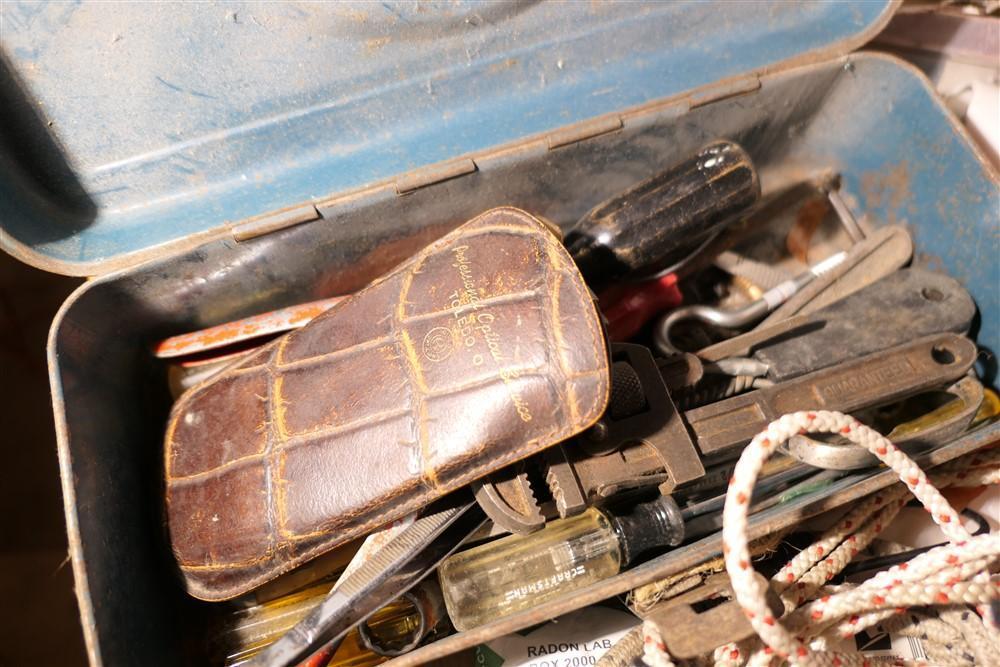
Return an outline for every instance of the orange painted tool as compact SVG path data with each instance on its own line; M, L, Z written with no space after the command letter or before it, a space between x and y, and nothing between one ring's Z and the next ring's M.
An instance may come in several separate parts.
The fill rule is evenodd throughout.
M341 296L303 303L215 326L189 333L175 336L162 340L153 347L154 355L159 358L176 358L216 350L255 339L267 337L301 327L345 298Z

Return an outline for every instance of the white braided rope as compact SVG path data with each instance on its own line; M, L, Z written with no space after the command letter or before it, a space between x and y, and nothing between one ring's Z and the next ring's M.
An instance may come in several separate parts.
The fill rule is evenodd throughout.
M828 530L808 548L800 552L771 579L776 592L781 593L799 579L851 536L871 517L872 513L880 510L904 495L899 489L877 494L864 500L844 517Z
M837 524L826 536L803 551L821 560L802 574L793 573L787 566L775 575L775 580L784 577L784 587L790 587L794 581L794 589L786 591L782 598L787 612L815 596L817 591L844 568L861 550L865 549L892 520L906 501L899 498L903 494L895 491L874 496L874 503L862 503L861 510L882 504L881 508L872 515L858 527L854 512ZM829 544L835 544L831 552ZM852 529L857 532L846 533ZM838 538L839 544L833 541Z
M666 650L665 644L657 626L653 623L649 621L645 621L642 626L643 640L643 653L642 660L649 667L675 667L675 664L670 657Z
M902 614L908 611L907 607L901 606L893 609L886 609L866 612L852 616L837 626L826 630L827 634L838 634L842 637L847 638L869 627ZM994 655L1000 648L1000 644L990 638L989 630L977 616L963 624L963 641L969 644L969 649L977 656ZM830 617L825 624L804 613L790 615L782 621L792 631L798 631L808 627L810 635L824 627L829 625ZM757 650L751 657L749 665L769 665L773 651L767 647L762 650ZM954 576L969 575L986 569L989 559L984 559L965 564L966 571ZM853 589L853 585L822 587L821 592L831 596ZM826 637L822 635L811 642L812 649L823 650L827 644ZM932 604L943 604L952 602L951 598L936 596ZM914 594L907 601L908 606L919 603L919 594ZM944 579L938 574L937 583L950 583L950 579ZM990 662L979 659L975 664L990 664ZM897 593L903 598L909 595L901 592ZM908 570L907 565L902 563L904 571Z
M986 665L992 662L1000 661L1000 657L996 653L997 644L979 618L968 609L962 610L953 608L940 611L940 621L957 632L959 636L967 645L975 660L975 664Z
M947 545L938 547L911 560L879 573L860 586L815 600L791 614L788 619L799 618L807 615L811 621L839 618L864 605L867 598L869 608L880 609L885 607L883 599L891 593L891 599L898 599L900 591L912 591L915 586L944 587L982 572L997 556L1000 545L1000 535L981 535L959 545Z
M855 518L866 515L875 507L889 508L894 514L904 503L892 503L906 495L906 488L900 485L878 493L864 500L851 512L793 560L792 567L780 570L772 580L772 586L777 590L789 589L791 582L786 574L791 570L802 576L811 571L794 565L807 561L806 566L823 553L816 546L828 547L834 542L847 536L844 544L839 547L841 553L848 545L852 554L865 545L889 522L884 514L872 515L859 531L848 536L848 532L855 527ZM938 469L932 478L945 484L971 477L967 473L977 466L992 470L1000 459L1000 448L964 456ZM983 623L977 616L963 624L967 651L961 655L973 653L977 656L989 655L994 656L1000 653L1000 637L995 629ZM823 586L817 591L806 591L806 583L799 581L793 590L786 590L783 599L787 611L819 592L830 595L854 588L852 584L837 586ZM850 633L845 631L842 636L856 633L889 618L897 617L906 610L902 607L895 609L869 611L850 618ZM748 665L768 665L775 652L770 648L747 647L744 641L744 650L753 650ZM836 549L816 566L821 570L827 567L827 579L831 571L839 572L848 561L839 557ZM726 659L734 645L727 645L715 650L715 665L738 666L740 661ZM827 636L820 635L812 640L811 645L815 650L825 650ZM812 623L809 629L811 634L829 623ZM945 646L948 651L957 652L963 644ZM981 645L973 649L973 642L986 642L987 650ZM978 634L974 636L970 629L978 626ZM987 664L991 662L980 659L975 664ZM906 570L910 564L902 564L901 569ZM980 607L979 614L985 616L984 610ZM980 566L972 565L973 571ZM980 565L985 572L986 565Z
M945 484L936 484L939 486L947 485L957 487L973 487L1000 483L1000 464L995 464L994 466L973 468L967 471L950 473L945 481L944 479ZM936 483L937 481L936 476L931 479Z
M996 646L987 635L980 620L971 610L959 608L944 608L933 617L927 612L916 610L903 615L894 615L880 626L881 631L904 637L912 637L921 641L934 665L992 665L997 663Z
M773 576L771 586L782 594L787 612L818 594L831 597L855 589L853 584L813 587L817 583L840 571L856 553L868 545L905 503L908 489L900 484L869 496ZM968 664L971 655L975 664L1000 664L1000 631L979 619L987 614L987 607L981 604L976 607L979 617L963 606L940 607L945 596L936 595L932 604L937 604L942 618L951 615L953 625L960 626L960 634L953 632L946 637L939 630L942 622L930 613L907 613L905 606L862 611L847 618L816 622L810 617L807 627L810 648L825 652L830 638L851 635L873 625L899 627L901 622L911 626L908 635L921 637L932 664ZM1000 447L970 453L937 468L931 478L936 486L976 486L1000 481ZM965 571L959 571L949 562L950 550L940 550L933 556L948 567L926 568L926 558L899 565L896 571L911 572L910 578L926 575L934 583L948 585L961 576L979 572L979 584L983 583L989 563L995 562L995 555L976 561L972 555L959 562ZM751 638L742 642L719 647L713 652L712 661L716 666L737 667L745 663L758 666L769 665L776 653L770 646L761 647L759 638ZM830 664L867 664L859 653L830 657ZM657 651L665 652L665 646L646 643L647 664L651 664ZM968 591L957 591L953 597L968 596ZM917 604L915 594L906 606ZM988 595L997 596L995 587ZM804 633L800 640L805 642L807 637ZM972 597L984 593L978 590Z
M958 599L962 595L961 591L956 592L946 588L946 594L939 593L932 596L933 590L926 593L915 586L912 592L900 591L898 597L906 601L905 605L894 608L863 612L850 618L827 630L827 636L839 634L843 638L849 638L870 627L875 626L892 616L906 613L910 607L918 605L922 597L930 597L932 601L924 603L930 605L968 604L966 600ZM971 593L964 593L965 597L972 597ZM985 626L980 618L980 625ZM979 595L982 591L975 591ZM983 595L990 595L988 591Z
M979 451L959 458L942 466L931 475L932 483L939 487L949 486L962 487L972 487L1000 483L1000 447L993 447L984 451Z
M713 654L714 660L713 664L717 667L736 667L742 664L750 654L750 650L753 640L748 640L738 644L734 643L721 646L716 649Z
M902 487L888 489L865 499L806 549L802 550L773 576L771 586L780 596L787 612L794 609L816 594L825 583L835 575L886 526L905 503L900 501L907 492ZM716 667L737 667L740 663L736 644L728 644L717 649L714 654ZM749 665L768 665L772 659L773 650L767 647L762 650L758 649L750 655Z
M861 610L904 612L908 606L934 604L977 604L990 598L990 589L996 589L990 582L972 581L955 581L956 578L968 579L981 572L991 561L986 558L969 562L957 575L950 571L942 582L940 575L923 581L907 582L873 591L868 585L858 586L838 595L823 597L793 612L784 622L791 631L799 631L808 628L814 632L840 619L846 619L836 625L836 633L843 637L850 637L881 620L866 623ZM995 550L1000 542L994 541L993 546Z
M839 634L843 638L849 638L867 628L907 612L907 606L888 608L894 601L890 599L884 603L885 609L865 612L851 617L839 625L827 630L827 636L821 635L812 639L809 644L813 650L825 650L828 644L828 636ZM919 589L914 593L901 590L896 593L908 606L922 604L935 605L967 603L968 598L975 598L981 595L990 595L981 590L971 593L961 590L955 591L952 586L947 586L945 596L936 589ZM971 647L974 641L979 641L979 650L974 651L976 655L993 655L1000 648L1000 644L990 639L987 629L977 616L974 622L965 624L967 628L978 626L979 632L974 637L968 632L963 638ZM748 665L769 665L774 653L770 647L765 647L751 654ZM808 628L810 636L828 623L809 622L800 617L796 619L785 619L785 624ZM861 656L850 655L831 659L833 664L846 664L859 661L864 662ZM991 662L979 660L976 664L991 664ZM988 647L988 651L983 650L983 643ZM806 635L801 635L800 639L804 640Z
M914 560L913 572L900 576L910 568L891 568L854 589L810 603L807 612L810 621L816 622L849 616L848 621L864 612L873 623L884 618L883 609L921 604L959 603L984 605L997 596L996 586L979 575L975 581L954 581L954 572L943 583L927 576L967 562L981 565L982 554L971 554L973 545L956 512L913 461L884 437L849 416L834 412L818 411L789 414L773 422L746 447L736 467L727 495L723 517L723 553L736 597L757 633L767 645L764 655L771 652L802 665L833 665L854 663L858 658L857 654L815 653L804 638L796 637L772 615L765 599L766 584L756 576L751 564L746 535L748 508L754 484L763 464L776 448L794 435L809 432L839 433L856 444L863 446L896 472L912 493L924 506L948 538L954 542L970 541L959 547L962 555L941 552L936 549ZM796 580L798 571L811 569L826 552L825 546L823 552L805 556L800 563L785 575L787 584L789 572ZM1000 556L1000 543L977 539L975 546L985 549L991 562ZM838 559L818 574L827 578L842 559ZM970 573L962 571L962 579L985 571L981 569ZM960 560L956 564L946 561L953 554ZM920 581L919 574L925 575L925 581Z
M961 634L957 629L940 618L910 612L904 615L894 615L882 624L882 628L887 631L902 636L910 636L916 638L929 640L938 643L954 642L960 639ZM915 622L919 617L919 624Z

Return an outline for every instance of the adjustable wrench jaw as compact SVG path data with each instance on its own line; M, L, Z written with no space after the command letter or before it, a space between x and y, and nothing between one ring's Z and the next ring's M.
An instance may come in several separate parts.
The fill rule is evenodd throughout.
M477 483L476 496L483 508L498 525L513 532L524 533L537 529L545 510L531 491L527 466L534 467L544 479L560 517L572 516L585 510L590 504L625 490L658 486L662 494L669 494L679 485L701 478L705 472L697 450L670 395L662 371L648 348L636 344L612 343L612 370L616 374L610 406L598 424L587 431L525 462L521 468L510 468Z

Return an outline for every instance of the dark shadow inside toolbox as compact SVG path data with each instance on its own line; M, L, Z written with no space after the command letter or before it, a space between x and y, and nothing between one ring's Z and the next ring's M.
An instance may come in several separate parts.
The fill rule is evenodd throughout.
M165 535L161 504L163 427L170 405L164 366L149 353L149 344L162 337L300 302L354 291L441 234L493 205L515 205L566 227L593 206L715 138L738 140L760 165L765 192L823 172L850 168L850 151L868 156L859 162L877 168L894 162L893 147L849 126L852 111L862 106L875 89L885 91L886 72L910 88L925 91L912 72L882 57L852 57L762 77L760 89L694 106L687 99L625 113L621 130L552 149L543 138L475 157L476 172L401 195L390 184L316 205L323 219L241 242L222 240L92 281L72 297L54 323L50 345L63 399L56 398L57 428L62 430L61 460L70 536L82 558L74 564L83 610L84 629L105 664L194 664L204 660L208 619L225 607L196 601L182 592ZM893 123L891 109L872 105L866 122L871 133ZM950 151L965 151L954 131L938 140ZM922 229L914 233L920 250Z
M97 216L97 207L78 179L58 143L49 130L27 88L4 53L0 50L0 172L3 176L5 200L3 210L6 224L16 224L21 217L7 212L18 208L35 214L25 217L34 222L16 230L3 230L27 243L42 244L50 240L69 237L88 227ZM51 224L38 224L38 220L47 220Z

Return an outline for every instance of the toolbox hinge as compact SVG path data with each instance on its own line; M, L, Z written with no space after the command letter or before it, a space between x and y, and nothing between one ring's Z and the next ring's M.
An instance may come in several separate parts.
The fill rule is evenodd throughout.
M623 122L620 116L615 115L575 124L564 129L553 132L547 136L548 149L551 150L598 136L620 130L623 126Z
M322 217L313 202L275 212L269 213L232 226L231 229L234 240L240 242L248 240L290 227L299 224L319 219Z
M460 158L455 160L437 164L416 170L398 178L395 183L395 188L398 195L406 194L415 190L471 173L477 170L475 162L470 158Z
M762 86L759 77L754 75L728 81L716 86L689 95L690 107L692 109L706 105L710 103L756 91Z

